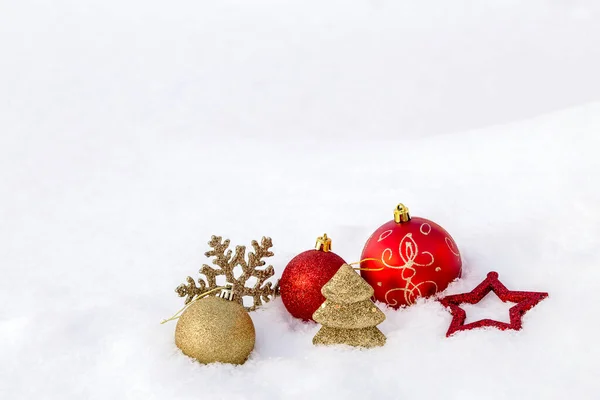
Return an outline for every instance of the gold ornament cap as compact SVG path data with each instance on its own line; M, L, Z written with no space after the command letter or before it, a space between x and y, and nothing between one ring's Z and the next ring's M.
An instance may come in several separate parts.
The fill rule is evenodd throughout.
M402 223L410 221L410 216L408 207L401 203L399 203L394 210L394 221L397 223Z
M218 297L228 301L233 301L235 296L235 295L233 291L233 285L231 284L227 284L226 286L222 288L218 296Z
M326 252L330 252L332 247L332 242L331 238L328 237L326 233L324 233L323 236L318 237L316 242L315 249L321 251Z

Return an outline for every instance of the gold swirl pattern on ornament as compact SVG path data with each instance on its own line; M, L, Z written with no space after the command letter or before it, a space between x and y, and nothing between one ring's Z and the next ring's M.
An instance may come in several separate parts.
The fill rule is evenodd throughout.
M382 253L381 261L386 267L394 269L400 269L411 268L414 266L431 266L434 262L434 257L432 253L425 251L420 254L424 255L428 255L430 258L429 264L417 263L416 259L419 255L419 250L418 245L412 236L412 233L408 233L401 239L399 246L399 253L404 265L397 266L388 264L385 260L385 255L387 255L388 261L392 259L393 255L393 250L390 248L386 248Z
M420 231L422 234L427 236L431 232L432 228L430 224L427 223L423 223L420 227Z
M447 238L446 236L445 241L449 249L454 255L459 256L460 256L460 254L457 248L455 248L455 245L452 240L448 237Z
M391 292L401 291L404 295L405 302L410 305L414 303L417 297L422 295L420 287L426 283L430 283L434 285L437 292L437 284L432 281L425 281L415 285L412 280L416 274L416 267L424 267L431 266L435 261L432 253L425 251L420 253L417 242L412 238L412 233L408 233L402 239L399 244L399 254L404 264L399 266L391 265L388 263L392 258L394 254L392 248L386 248L382 253L381 258L381 262L388 268L401 270L401 275L407 284L402 288L396 288L388 290L384 296L387 303L393 306L398 304L398 301L394 299L388 301L388 297ZM429 256L430 260L428 263L420 263L415 260L421 255Z
M388 295L392 292L399 291L403 292L405 301L409 305L414 304L417 298L422 296L421 288L419 287L427 283L431 283L435 286L435 290L437 293L438 288L437 284L433 281L425 281L415 285L411 282L409 280L404 288L397 288L391 289L386 292L384 297L386 301L389 305L394 306L398 305L398 301L395 299L388 299Z
M393 230L389 230L382 232L379 237L378 242L380 242L390 236L393 232Z

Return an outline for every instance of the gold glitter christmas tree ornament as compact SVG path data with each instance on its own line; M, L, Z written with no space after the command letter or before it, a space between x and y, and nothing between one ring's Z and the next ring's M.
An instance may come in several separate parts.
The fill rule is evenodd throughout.
M260 244L254 240L250 243L255 251L248 253L247 261L245 255L247 246L236 246L235 253L228 249L230 244L228 239L223 241L222 237L213 235L208 243L212 249L204 254L208 257L214 257L212 262L216 268L204 264L199 272L206 277L206 282L201 276L198 280L198 287L192 277L188 276L186 280L187 284L180 284L175 291L181 297L186 297L185 304L189 304L195 297L210 292L219 287L217 280L217 276L224 276L227 283L232 284L232 289L236 302L242 305L244 296L252 297L253 305L245 308L250 312L277 295L278 285L273 286L272 282L265 282L275 274L272 264L260 270L266 263L263 259L275 255L269 250L272 246L272 239L268 237L263 237ZM256 278L253 287L245 287L250 278ZM234 274L235 267L240 267L242 273L236 278Z
M313 314L313 320L323 325L313 339L313 345L325 345L344 344L352 346L369 348L385 345L386 337L376 326L385 320L385 315L370 299L374 292L372 287L363 279L348 265L344 263L328 283L324 285L321 291L326 300Z
M175 344L181 349L183 353L205 364L217 362L235 364L243 364L253 350L255 342L255 330L252 320L244 307L235 300L231 285L221 290L219 297L206 297L197 299L190 303L178 320L175 333Z

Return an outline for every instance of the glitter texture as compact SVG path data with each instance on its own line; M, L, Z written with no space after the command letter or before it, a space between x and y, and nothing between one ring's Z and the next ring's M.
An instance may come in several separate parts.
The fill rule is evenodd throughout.
M503 330L511 329L514 330L520 330L522 326L521 318L525 313L549 295L544 292L534 292L510 291L499 281L497 272L489 272L485 280L469 293L458 294L447 296L439 300L445 307L449 308L453 318L446 335L448 337L459 331L469 330L484 327L493 327ZM460 308L460 304L465 303L474 304L479 303L491 290L504 302L512 302L517 304L509 309L510 323L506 323L498 321L487 319L476 321L465 325L466 315L464 310Z
M370 300L361 301L353 304L339 304L326 300L313 315L313 319L320 324L325 324L329 327L334 328L346 328L346 329L371 327L379 324L385 320L385 316L382 311L377 308Z
M321 291L323 295L329 300L336 303L346 304L353 303L359 300L364 300L369 299L373 296L374 292L373 288L369 284L365 285L365 280L360 277L352 268L340 268L336 275L335 279L331 279L328 283L324 285Z
M216 283L217 276L225 276L226 281L233 286L234 300L242 305L244 296L252 297L254 304L250 307L245 308L251 312L276 295L277 285L273 287L271 282L265 282L274 275L274 269L271 264L263 269L258 268L267 264L261 259L274 256L273 252L269 250L272 246L272 239L264 236L259 244L255 239L251 243L254 251L248 253L246 262L246 246L236 246L234 255L229 249L230 241L227 239L223 241L222 237L213 235L208 243L212 250L205 253L206 257L214 257L213 263L217 268L204 264L199 272L206 277L206 283L203 278L198 278L198 287L193 278L188 276L186 280L187 284L183 284L177 287L175 291L181 297L186 297L185 304L190 303L193 298L221 286ZM246 287L246 282L251 278L256 278L256 283L251 287ZM241 267L242 273L236 278L234 271L236 267Z
M311 320L313 314L324 301L325 299L321 293L322 288L334 275L345 262L343 259L333 252L327 252L319 250L308 250L298 255L291 260L286 267L279 282L280 292L283 303L290 314L295 317L305 320Z
M236 364L243 364L253 350L255 342L255 329L251 318L243 306L236 302L216 297L206 297L191 304L184 312L178 321L175 332L175 343L185 354L203 363L209 363L218 362Z
M315 312L313 316L314 320L324 325L312 340L314 345L326 345L343 344L368 348L385 345L386 337L376 326L385 320L385 316L369 298L373 291L365 280L360 277L350 265L344 264L332 278L323 288L322 292L327 299ZM333 301L331 297L345 301L342 303Z
M386 343L386 338L380 330L376 327L372 327L360 329L340 329L323 326L318 332L313 339L313 344L318 345L330 345L343 344L352 346L369 348L382 346Z

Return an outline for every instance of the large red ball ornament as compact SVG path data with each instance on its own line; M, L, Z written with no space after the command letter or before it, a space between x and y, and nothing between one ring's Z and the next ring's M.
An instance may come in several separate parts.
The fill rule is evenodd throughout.
M312 320L312 315L326 299L321 293L321 289L333 276L345 262L341 257L331 251L331 239L325 235L317 239L316 249L303 252L292 259L283 271L279 284L280 295L287 310L292 316L305 320Z
M378 228L367 241L361 256L361 275L374 289L374 297L379 301L384 302L395 308L414 304L419 297L427 297L443 290L454 280L461 276L462 263L458 247L448 232L432 221L416 217L411 218L406 207L399 203L394 214L394 219Z

